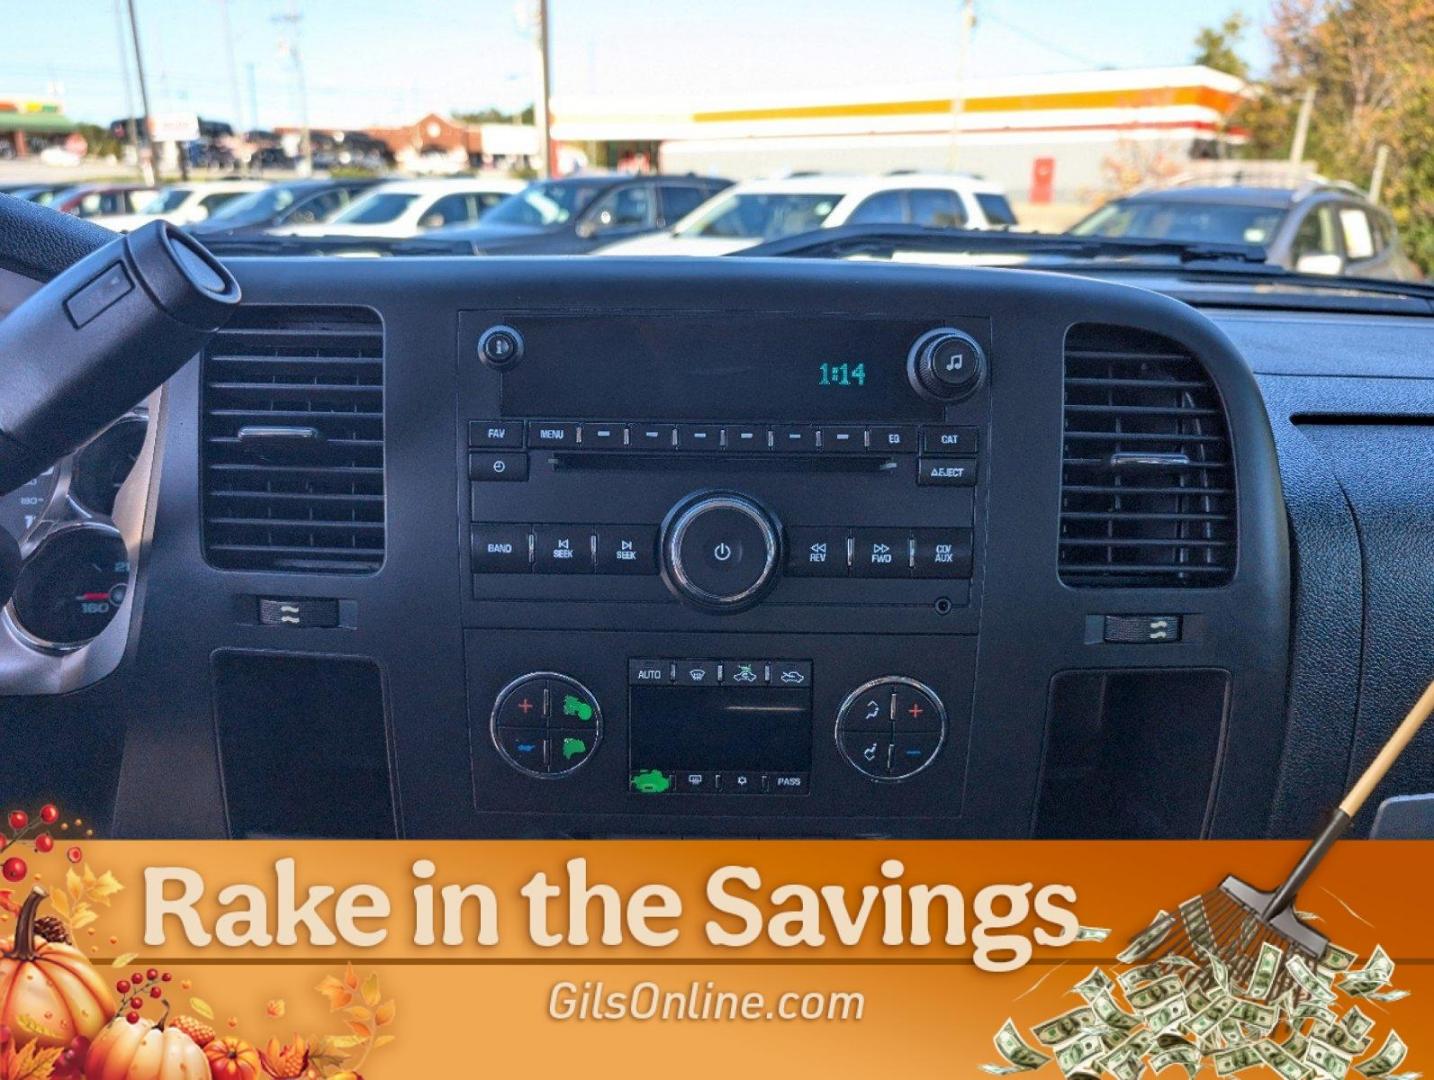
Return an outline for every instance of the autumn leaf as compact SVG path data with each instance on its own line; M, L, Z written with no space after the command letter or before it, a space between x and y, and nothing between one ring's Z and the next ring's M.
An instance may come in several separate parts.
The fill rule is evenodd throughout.
M359 979L351 962L346 967L344 975L344 985L351 989L357 989L359 986Z
M81 904L74 912L70 925L71 930L78 930L90 925L98 920L98 915L86 904Z
M87 864L85 868L87 891L87 897L92 900L108 906L114 895L125 888L110 871L105 871L96 878L92 876Z
M269 1001L266 1006L266 1014L271 1018L278 1019L283 1017L286 1012L286 1003L284 999L274 999Z
M39 1048L39 1044L31 1042L12 1056L6 1074L6 1080L50 1080L64 1047Z
M333 976L327 976L315 989L328 1000L331 1011L336 1011L349 1005L353 999L352 991L340 980Z
M369 1009L363 1006L354 1006L345 1010L345 1015L351 1020L357 1021L364 1024L370 1023L373 1019L372 1014Z
M203 999L196 997L190 999L190 1009L205 1020L212 1020L215 1018L215 1013L211 1005Z
M362 994L365 1004L371 1007L376 1006L381 999L379 979L377 973L370 973L362 982Z
M120 968L128 967L137 957L137 953L129 952L118 956L111 962L111 967Z
M350 1020L346 1022L349 1029L362 1040L368 1040L373 1034L372 1029L367 1025L355 1020Z
M70 903L67 894L57 892L51 894L49 899L52 906L64 921L68 922L71 914Z
M66 890L71 900L77 903L84 898L84 883L82 877L72 867L66 871Z
M332 1056L331 1051L342 1051L352 1049L362 1044L366 1039L356 1035L330 1036L324 1040L325 1050L320 1053Z
M374 1049L378 1049L391 1043L395 1040L396 1036L391 1034L386 1034L378 1037L373 1044Z
M382 1027L392 1023L395 1018L396 1012L396 1004L394 1000L390 999L379 1006L374 1013L374 1019L378 1026Z

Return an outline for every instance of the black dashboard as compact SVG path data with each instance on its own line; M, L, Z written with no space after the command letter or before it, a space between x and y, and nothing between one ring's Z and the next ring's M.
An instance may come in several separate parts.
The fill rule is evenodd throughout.
M1428 676L1434 385L1424 373L1426 320L1209 312L1144 290L1059 274L758 260L329 260L233 260L246 300L231 324L151 402L131 489L124 582L108 627L70 649L71 683L0 697L0 723L23 734L0 767L7 789L46 788L127 836L1256 836L1306 831ZM1434 772L1426 751L1401 765L1388 790L1426 790ZM85 662L92 644L119 639L110 663ZM75 748L69 773L53 775L59 742Z

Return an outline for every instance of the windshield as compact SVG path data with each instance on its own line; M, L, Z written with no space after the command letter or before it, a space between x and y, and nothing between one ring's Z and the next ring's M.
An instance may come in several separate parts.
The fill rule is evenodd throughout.
M1283 209L1269 207L1152 199L1116 201L1103 207L1071 229L1073 234L1085 236L1130 237L1199 242L1264 245L1270 241L1286 213Z
M706 208L700 208L678 225L675 231L677 236L769 240L807 231L819 227L843 196L834 193L816 194L797 194L762 192L733 193L710 203Z
M210 214L208 221L262 220L275 216L291 205L297 197L294 188L274 187L243 195L221 205Z
M535 183L502 201L484 216L484 224L545 228L565 223L590 203L601 187L575 184Z
M397 220L418 198L417 194L392 192L375 192L360 198L331 220L333 224L386 224Z
M142 214L152 215L172 212L178 209L192 194L192 189L184 188L168 188L143 205L138 212Z

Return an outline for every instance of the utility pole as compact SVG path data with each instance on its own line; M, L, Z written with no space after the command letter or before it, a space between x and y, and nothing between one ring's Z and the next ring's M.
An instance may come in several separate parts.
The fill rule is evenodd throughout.
M535 120L540 141L540 175L550 180L556 172L551 138L550 93L549 18L548 0L536 0L538 72L538 90L535 103Z
M255 63L249 61L246 65L246 70L249 101L249 126L252 131L260 128L258 104L256 69Z
M1302 99L1290 152L1290 164L1297 167L1303 163L1308 133L1311 120L1316 91L1312 84L1306 88Z
M158 182L159 176L150 133L150 106L135 5L135 0L126 0L126 4L142 111L140 130L140 152L141 172L145 183L151 185Z
M290 36L281 40L281 51L287 52L294 65L298 91L301 127L300 153L304 163L304 175L313 175L313 154L308 105L306 80L299 43L299 26L304 16L298 12L296 3L291 3L288 13L272 16L272 22L290 27Z
M127 141L135 158L135 165L143 182L148 182L141 157L134 108L133 86L131 82L122 5L122 0L114 0L113 7L126 113L125 122Z
M965 92L971 35L975 20L974 0L959 0L958 30L955 81L951 105L951 126L948 153L948 170L953 173L958 170L961 121L964 110Z
M227 0L217 0L220 10L222 29L225 41L227 69L231 95L232 127L236 142L240 136L242 125L241 115L242 109L235 51L235 46L231 19Z

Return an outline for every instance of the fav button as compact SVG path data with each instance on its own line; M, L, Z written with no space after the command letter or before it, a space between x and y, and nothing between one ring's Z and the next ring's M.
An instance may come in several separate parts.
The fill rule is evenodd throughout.
M584 526L562 525L534 526L534 570L541 573L591 573L594 567L592 547L592 530Z
M468 426L470 447L481 448L517 448L524 446L524 429L522 421L471 420Z

